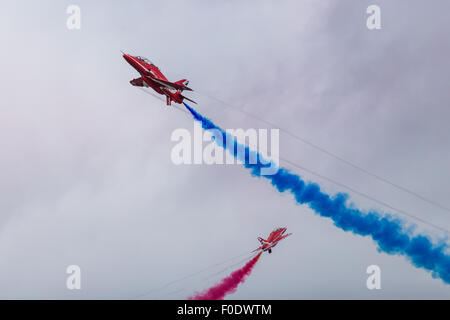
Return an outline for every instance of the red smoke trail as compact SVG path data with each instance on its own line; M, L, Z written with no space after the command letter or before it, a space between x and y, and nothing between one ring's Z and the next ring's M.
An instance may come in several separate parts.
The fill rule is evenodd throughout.
M212 287L201 293L195 294L187 299L191 300L222 300L226 295L235 291L240 283L244 282L246 276L250 274L254 266L260 257L261 256L261 252L249 261L241 268L237 270L232 272L227 278L222 279L220 283Z

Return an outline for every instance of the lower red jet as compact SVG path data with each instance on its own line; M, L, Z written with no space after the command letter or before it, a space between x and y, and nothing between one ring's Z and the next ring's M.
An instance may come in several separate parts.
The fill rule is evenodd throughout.
M268 251L270 255L271 251L272 253L272 248L276 246L279 241L291 235L292 233L287 234L283 235L286 231L287 230L284 226L283 228L278 228L272 231L267 239L267 240L262 239L264 238L258 237L259 242L260 241L261 245L260 247L254 250L255 251L262 250L263 252Z
M140 73L141 77L131 80L130 82L133 86L146 87L150 87L159 94L166 96L166 104L170 106L172 101L181 104L184 99L194 103L197 103L181 94L182 90L194 91L188 87L188 80L184 79L174 82L169 82L165 76L161 72L157 66L147 59L143 57L130 55L124 53L123 58L134 68Z

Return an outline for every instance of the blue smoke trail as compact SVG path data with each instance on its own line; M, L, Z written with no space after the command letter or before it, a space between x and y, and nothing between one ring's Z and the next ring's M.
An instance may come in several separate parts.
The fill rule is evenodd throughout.
M205 130L218 130L224 139L215 139L216 143L235 157L242 159L245 167L251 170L252 175L268 179L279 192L289 191L295 198L297 204L306 204L319 215L332 219L335 225L345 231L349 231L362 236L369 236L378 244L378 250L390 254L404 255L414 266L430 271L433 277L442 279L444 283L450 284L450 257L448 253L449 248L446 243L434 244L429 237L421 234L413 235L404 229L402 221L390 215L383 215L375 211L364 213L358 209L346 205L348 195L343 193L331 196L321 191L317 184L305 182L301 177L284 168L280 168L274 175L261 175L261 168L267 165L258 161L256 164L250 164L248 160L250 153L256 153L245 146L245 159L236 151L238 145L233 136L217 126L211 121L201 115L184 102L185 107L189 110L195 120L199 121ZM235 142L232 144L226 143L227 139ZM257 154L259 160L261 156Z

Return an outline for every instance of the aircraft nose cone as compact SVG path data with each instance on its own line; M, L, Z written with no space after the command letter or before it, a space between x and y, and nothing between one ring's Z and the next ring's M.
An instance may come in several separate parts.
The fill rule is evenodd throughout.
M127 62L128 63L133 66L134 64L134 62L130 55L126 54L123 54L123 57Z
M129 64L131 60L130 55L129 55L125 53L123 53L123 57Z

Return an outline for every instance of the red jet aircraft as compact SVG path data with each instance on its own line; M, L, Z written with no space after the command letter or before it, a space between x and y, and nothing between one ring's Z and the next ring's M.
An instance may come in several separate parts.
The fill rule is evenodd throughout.
M255 251L262 250L263 252L268 251L270 255L271 251L272 253L272 248L276 246L279 241L291 235L292 233L287 234L283 235L286 231L287 230L284 226L283 228L278 228L272 231L266 241L262 238L260 237L256 238L260 241L261 245L260 247L254 250Z
M131 80L130 82L133 86L146 87L150 87L159 94L166 96L166 104L170 106L172 101L181 104L184 98L185 99L196 104L196 102L180 94L183 90L194 91L188 87L188 80L184 79L174 82L169 82L165 76L161 72L151 61L143 57L130 55L123 53L123 58L134 68L140 73L141 77Z

